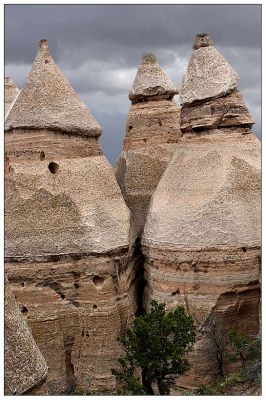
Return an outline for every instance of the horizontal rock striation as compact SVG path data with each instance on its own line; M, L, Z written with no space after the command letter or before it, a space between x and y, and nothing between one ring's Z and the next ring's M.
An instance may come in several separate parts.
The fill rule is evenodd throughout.
M10 286L16 297L22 313L29 323L34 337L48 364L48 394L59 394L68 393L75 388L91 392L114 391L116 383L110 369L115 368L121 350L117 342L117 336L129 321L133 313L127 293L128 281L129 213L110 165L102 154L93 119L83 106L76 103L77 97L67 97L69 84L65 82L62 74L48 56L46 43L42 42L25 88L19 97L17 106L9 115L10 119L6 121L5 154L5 243L6 269L10 282ZM33 94L36 102L40 96L41 108L48 117L43 124L36 112L36 119L30 115L26 127L21 114L20 104L34 114L39 108L30 102L29 92ZM55 87L58 99L64 99L59 108L53 103L48 103ZM62 116L60 124L55 126L53 118L59 109ZM73 123L63 115L75 116ZM56 78L63 80L61 86Z
M132 101L126 124L126 132L121 156L116 165L115 171L117 180L127 204L131 212L131 222L133 241L134 242L136 238L141 236L146 217L147 208L154 190L167 165L170 161L180 134L179 121L180 111L172 99L177 90L173 84L158 65L155 56L151 55L145 55L139 68L131 90L129 97Z
M148 284L145 289L144 300L147 309L152 298L166 303L169 309L182 304L195 321L197 328L197 339L194 352L190 355L191 370L176 381L179 386L189 388L197 388L214 380L219 372L217 362L211 349L212 345L205 332L205 325L217 317L220 324L227 329L234 327L247 334L257 334L259 330L261 226L261 181L260 142L250 130L253 121L237 89L231 87L233 71L227 77L228 90L220 89L220 81L213 80L213 85L218 85L204 97L186 83L197 79L196 70L200 81L209 85L207 76L216 76L216 63L213 64L212 52L202 65L199 51L213 47L208 38L196 38L195 49L192 58L193 63L200 62L198 70L191 68L191 61L188 67L181 91L183 99L180 121L182 136L179 140L173 157L155 191L150 204L142 240L142 247L145 257L144 276ZM208 68L213 65L213 74ZM198 47L202 41L204 47ZM221 62L222 68L227 64Z

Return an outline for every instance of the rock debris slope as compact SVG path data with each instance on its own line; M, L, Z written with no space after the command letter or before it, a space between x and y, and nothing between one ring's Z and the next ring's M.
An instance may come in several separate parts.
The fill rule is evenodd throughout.
M8 113L13 105L18 96L20 91L19 90L14 83L11 78L7 77L5 77L5 88L4 86L5 92L4 100L5 104L5 118L7 117Z
M71 87L51 57L46 40L40 40L38 52L25 86L7 118L5 126L5 166L6 202L5 206L6 266L11 287L49 367L48 384L50 394L66 393L76 387L91 391L113 390L115 381L111 374L111 368L116 366L116 361L121 351L117 343L117 336L132 314L127 295L127 265L129 238L129 212L116 181L112 168L103 155L99 142L101 128Z
M42 395L47 394L47 388L46 381L48 368L43 356L37 346L27 324L18 308L14 296L10 290L7 279L5 279L5 312L4 323L5 327L4 340L4 349L5 353L4 364L5 373L4 377L5 385L5 395L37 394Z
M133 84L132 88L129 93L129 98L132 103L128 116L126 124L126 132L121 156L116 165L116 177L127 204L131 211L132 215L133 235L140 237L142 232L146 216L146 211L152 194L159 180L171 158L180 134L179 121L180 111L173 100L173 96L177 93L177 89L161 68L153 54L147 53L143 57Z
M230 327L234 326L246 333L259 333L259 291L261 237L261 174L260 143L250 128L254 122L237 88L238 76L215 48L211 40L207 35L197 35L193 46L194 50L185 75L180 92L182 106L180 120L182 135L172 159L159 183L151 201L141 245L145 256L145 277L148 282L145 293L146 308L151 298L166 302L169 308L182 304L194 318L198 328L198 340L195 346L195 351L191 358L192 370L178 381L178 385L194 388L211 381L217 372L217 366L208 349L209 343L203 333L204 324L211 320L214 314L226 326Z

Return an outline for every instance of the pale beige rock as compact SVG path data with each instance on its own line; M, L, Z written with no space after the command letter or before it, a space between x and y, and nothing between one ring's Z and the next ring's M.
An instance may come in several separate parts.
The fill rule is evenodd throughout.
M14 83L11 78L7 77L5 77L5 99L4 97L5 105L5 118L6 118L9 112L12 107L18 96L20 91L19 90Z
M221 96L228 93L236 88L239 80L238 76L222 55L214 46L210 45L206 46L204 42L204 37L200 40L196 37L194 48L196 48L193 52L184 77L182 81L180 92L180 98L181 104L192 103L192 102Z
M179 120L180 110L172 99L177 90L169 79L166 80L165 75L152 57L155 57L150 54L150 59L145 57L140 66L131 91L129 96L133 102L129 112L126 124L126 132L122 152L115 168L115 174L123 195L131 212L131 223L133 243L137 236L141 236L145 221L147 208L152 194L156 186L166 167L170 161L180 134ZM164 88L164 90L153 93L154 87ZM141 92L140 88L147 88ZM168 89L168 86L173 88L173 90ZM168 98L164 97L167 92Z
M261 177L260 142L250 129L254 122L236 88L217 98L217 92L213 91L210 100L208 95L205 100L183 104L181 111L180 123L182 134L172 159L159 182L151 200L142 239L142 247L145 257L145 279L148 283L144 295L144 304L147 309L151 299L162 301L171 309L178 305L183 305L189 314L193 316L197 329L197 339L194 352L190 356L191 370L176 380L178 386L190 389L194 389L217 379L218 369L217 364L210 352L210 342L203 331L204 325L215 313L227 329L234 327L245 334L257 334L259 330L261 228ZM195 46L206 45L200 48L193 53L213 48L206 37L197 39ZM229 73L225 82L229 87L233 81ZM199 82L205 75L198 68ZM210 63L205 60L207 65L212 65L212 53L209 53ZM216 73L215 63L209 75ZM190 96L194 89L186 91ZM205 77L207 88L210 81Z
M5 168L5 202L6 268L9 274L10 284L19 304L23 308L34 337L48 364L48 384L49 394L59 394L68 393L76 387L86 391L102 392L103 387L112 394L117 383L110 370L116 366L121 351L116 338L132 317L133 313L127 293L128 281L129 213L111 167L102 153L98 137L100 128L79 100L49 56L46 43L42 43L22 96L24 111L29 110L29 124L25 128L24 117L18 108L10 115L9 123L15 115L17 128L7 129L13 124L7 123L5 142L6 157ZM60 82L59 93L62 120L57 119L58 108L54 102L49 103L50 96ZM44 123L39 117L38 104L33 104L29 92L40 101L43 117L48 116ZM47 66L51 61L51 69Z
M39 49L24 88L21 92L18 100L7 117L5 124L5 130L12 130L13 128L44 129L60 130L61 131L74 133L78 135L96 136L100 136L101 132L100 126L84 104L83 104L53 60L48 49L47 41L44 39L39 42Z
M44 358L41 353L24 318L19 310L13 294L11 292L6 277L5 279L5 310L4 323L5 327L4 344L4 349L5 353L4 364L5 395L12 395L31 394L38 389L39 394L47 394L46 381L48 368Z
M208 247L217 246L234 246L238 247L260 245L260 225L261 215L260 192L261 188L260 141L252 134L244 136L235 135L230 138L218 134L214 137L194 139L188 139L178 145L174 156L157 188L151 203L149 214L145 227L144 242L153 246L158 245L176 249L184 246L195 247L204 246Z
M137 102L143 100L148 97L159 96L165 96L171 98L178 93L176 86L172 82L161 68L158 63L155 56L151 53L145 53L142 59L135 78L131 89L129 93L129 99L133 102Z

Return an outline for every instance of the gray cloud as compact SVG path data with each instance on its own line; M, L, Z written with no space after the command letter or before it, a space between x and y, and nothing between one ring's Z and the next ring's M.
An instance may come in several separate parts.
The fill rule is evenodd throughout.
M256 121L255 132L261 137L261 5L255 5L91 5L5 5L5 74L11 76L19 87L23 86L35 55L38 40L43 37L47 37L52 55L74 88L96 117L104 129L102 139L104 150L107 157L113 163L118 156L123 138L125 121L129 106L128 93L136 72L141 54L146 51L151 51L156 54L161 65L173 81L179 86L190 56L193 39L196 32L208 32L217 46L240 76L240 89L248 106Z

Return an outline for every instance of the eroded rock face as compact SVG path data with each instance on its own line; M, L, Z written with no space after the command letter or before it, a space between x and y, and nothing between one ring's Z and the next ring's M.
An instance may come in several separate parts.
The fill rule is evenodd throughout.
M180 91L180 100L182 104L190 103L211 98L219 97L222 95L229 93L236 88L239 80L239 77L222 55L212 44L211 39L206 35L197 35L193 46L194 50L189 62L186 73L183 79Z
M19 309L15 299L9 287L7 279L5 279L5 315L4 319L5 331L5 340L4 347L5 355L4 362L5 374L4 378L5 382L5 395L38 394L43 395L47 394L47 386L46 382L48 369L45 360L36 344L31 332Z
M131 220L132 234L133 238L141 236L146 217L147 208L154 190L167 165L170 161L180 134L179 121L180 111L172 99L177 90L173 84L161 69L156 61L155 56L150 55L146 55L143 59L138 71L129 96L133 103L129 112L126 124L126 133L124 141L122 154L116 165L116 176L123 195L131 212Z
M4 98L5 104L5 119L18 96L20 91L19 90L14 83L11 78L7 77L5 77L5 100Z
M75 99L73 109L66 95L70 93L69 84L58 85L58 79L64 79L49 54L46 46L41 43L37 58L26 84L26 94L22 92L19 98L26 110L28 92L35 92L35 102L45 108L44 100L52 91L52 76L57 82L57 98L66 98L65 107L70 107L70 112L81 117L81 130L77 133L79 117L72 122L68 119L61 120L57 128L50 119L43 124L37 117L30 126L30 117L25 127L25 118L21 119L19 104L10 112L6 126L5 148L6 152L5 203L6 267L11 286L23 313L31 328L34 337L48 364L48 384L49 394L64 394L76 387L89 391L112 391L115 386L115 380L111 373L111 368L116 367L117 359L121 351L117 342L117 336L133 315L127 293L128 280L127 272L129 237L129 213L110 165L102 154L95 128L97 124L86 110L84 120L81 114L83 106L78 107ZM46 69L49 78L45 85L37 84L36 73L41 80L46 78ZM61 113L66 115L69 111L63 107ZM51 121L51 127L45 127Z
M148 284L145 290L145 305L147 309L150 299L166 302L169 309L182 304L194 319L197 327L198 337L190 361L193 369L176 381L178 385L189 388L196 388L211 381L218 375L217 364L208 350L210 343L203 331L206 322L216 315L224 326L236 328L245 333L258 334L259 326L261 219L261 181L260 142L250 130L253 121L239 93L236 89L216 99L217 91L212 92L213 99L200 100L182 105L181 118L182 137L179 141L172 159L157 187L150 204L142 240L142 248L145 255L145 278ZM184 82L188 82L194 76L189 63ZM186 98L194 98L185 84L181 90ZM207 71L209 66L206 59Z

